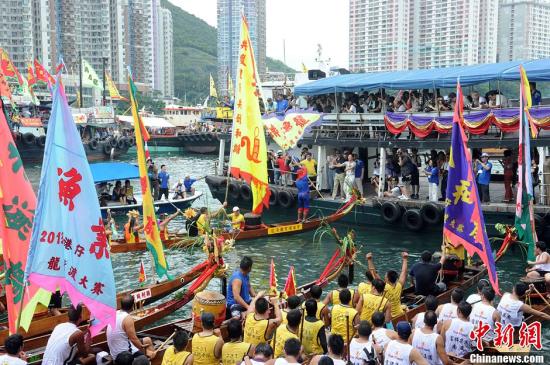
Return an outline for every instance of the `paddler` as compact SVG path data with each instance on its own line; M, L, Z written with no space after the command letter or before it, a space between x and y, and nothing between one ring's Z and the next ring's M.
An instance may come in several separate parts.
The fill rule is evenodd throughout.
M524 313L535 315L538 320L543 320L547 321L550 320L550 316L543 312L533 309L530 305L526 304L522 301L528 289L527 283L519 282L513 288L512 293L506 292L502 297L497 307L497 310L500 314L502 327L504 328L507 324L511 324L515 328L516 332L520 327L523 321Z
M347 289L343 289L338 293L339 297L339 301L341 304L334 305L331 311L331 334L340 335L344 339L347 344L353 336L354 329L359 322L359 316L358 311L351 306L351 292Z
M5 339L4 344L5 354L0 355L0 364L5 365L23 365L27 364L27 356L23 350L23 346L24 340L23 336L19 334L13 334Z
M384 353L384 364L389 364L408 365L412 364L421 365L429 365L429 363L421 354L418 350L414 349L412 345L408 343L412 331L409 323L405 321L400 321L396 327L398 335L398 340L392 340L385 346Z
M203 206L200 210L198 219L196 220L196 224L198 231L199 235L202 235L206 233L211 231L210 222L211 218L214 217L218 216L221 212L225 212L226 203L224 203L224 205L218 210L214 213L209 213L207 208Z
M328 306L324 304L321 300L322 292L323 292L322 288L318 285L313 285L310 290L309 294L310 294L311 298L317 302L317 307L316 318L323 321L326 327L330 326L330 312ZM301 306L305 311L305 303Z
M282 322L283 324L287 323L287 316L289 312L295 309L299 309L300 308L301 300L297 295L294 295L287 298L287 308L282 310L281 312L282 316Z
M310 183L308 179L308 171L306 167L303 162L302 162L298 171L297 172L295 184L298 191L298 196L297 203L298 207L297 216L297 222L305 222L309 211L310 205Z
M328 353L325 355L317 355L312 358L310 365L319 365L322 358L327 357L331 359L334 365L345 365L348 363L344 360L345 354L345 341L343 337L338 335L331 335L328 340Z
M323 321L317 318L317 308L319 304L315 299L309 299L304 303L305 307L305 311L306 315L303 322L302 339L302 344L306 355L326 353L327 351L327 342L324 323Z
M272 344L274 351L274 357L276 358L284 354L284 345L286 341L292 338L299 339L299 330L301 322L302 314L301 310L296 309L289 312L287 316L287 324L281 323L277 328L274 333Z
M372 321L372 317L375 312L381 312L385 314L385 322L391 322L391 304L385 296L384 290L385 288L385 283L380 279L374 279L371 291L370 293L366 293L361 296L355 308L360 315L360 319L363 320Z
M250 257L244 256L241 260L239 269L234 271L228 282L227 291L227 318L236 317L240 317L240 314L249 310L250 303L256 294L250 283L250 273L252 270L253 261Z
M193 365L218 365L220 361L222 349L224 342L219 329L215 329L214 315L209 312L202 312L201 317L202 331L195 334L192 339L192 343Z
M160 235L161 240L164 241L168 239L169 237L168 227L168 223L178 216L180 214L182 214L182 211L178 209L176 212L171 215L166 214L168 213L163 213L160 215L160 219L158 220L158 224Z
M343 290L349 290L352 299L351 304L354 305L358 302L359 297L355 290L348 288L349 282L348 276L345 274L340 274L337 280L338 288L331 291L324 299L323 304L328 305L335 305L340 304L339 296L339 292Z
M401 252L402 260L402 265L400 274L398 275L396 271L390 269L385 276L385 282L384 295L389 301L391 305L391 319L404 313L401 303L401 294L407 278L408 254L407 252ZM372 253L368 253L366 256L368 264L369 270L373 274L375 278L379 278L374 265Z
M128 222L124 226L124 235L126 243L137 243L140 241L139 234L140 231L143 230L143 225L138 225L139 213L137 210L132 210L127 213L128 218Z
M411 336L410 341L413 347L419 351L424 358L428 360L429 364L449 365L454 364L449 358L445 350L445 343L442 336L435 332L435 328L437 323L437 315L432 311L428 311L423 318L423 327L414 329Z
M526 269L527 275L528 278L537 279L544 278L546 283L547 288L550 288L550 254L546 250L546 246L545 242L538 241L535 246L535 252L536 256L535 261L530 261L526 262L532 267Z
M49 338L46 347L42 361L43 364L85 363L90 360L95 358L95 355L90 354L91 336L88 330L83 331L78 328L83 320L82 317L82 307L79 303L76 308L71 305L67 313L69 322L56 325Z
M161 365L193 365L193 356L190 352L186 351L186 349L189 339L188 335L186 331L180 329L176 329L173 341L173 345L169 346L166 350L163 357Z
M243 330L241 321L236 319L231 319L227 325L227 331L229 339L229 342L225 342L222 348L221 359L222 364L240 364L243 360L245 356L252 356L254 353L254 346L242 340Z
M277 297L271 297L270 302L274 309L274 318L270 318L269 302L264 297L265 292L259 292L255 297L251 303L248 310L245 315L244 336L244 341L255 346L267 342L271 339L273 332L278 326L282 320L281 314Z

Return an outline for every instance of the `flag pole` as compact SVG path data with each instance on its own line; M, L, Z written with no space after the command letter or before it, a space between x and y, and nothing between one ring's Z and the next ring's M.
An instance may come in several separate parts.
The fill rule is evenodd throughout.
M79 94L80 92L79 99L79 107L82 108L83 108L83 79L82 60L82 53L83 52L79 51Z
M106 106L106 64L107 58L105 57L102 58L103 74L103 86L102 101L102 105L105 106Z

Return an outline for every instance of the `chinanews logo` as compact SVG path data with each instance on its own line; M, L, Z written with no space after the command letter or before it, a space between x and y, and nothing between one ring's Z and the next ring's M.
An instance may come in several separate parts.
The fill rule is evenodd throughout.
M514 336L515 328L510 324L503 325L501 322L496 322L494 328L494 337L493 341L494 347L509 347L530 348L532 344L535 350L542 350L541 335L542 329L541 322L537 321L530 324L523 322L518 331L517 337L519 341L516 345L514 342ZM517 354L495 355L487 355L483 354L474 354L470 355L470 362L474 364L540 364L545 363L543 355L525 355ZM472 341L476 341L476 347L478 351L483 351L489 339L487 335L492 328L489 324L480 321L474 329L470 332L469 337Z

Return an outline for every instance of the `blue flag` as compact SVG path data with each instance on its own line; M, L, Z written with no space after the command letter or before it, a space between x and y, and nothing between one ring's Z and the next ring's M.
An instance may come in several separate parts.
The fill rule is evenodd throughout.
M68 105L63 85L60 77L55 86L51 115L49 121L36 210L26 270L26 278L32 283L54 293L58 289L63 293L67 293L73 304L83 303L90 311L95 320L90 328L93 336L108 324L114 325L116 309L116 292L107 239L100 212L99 204L91 172L81 140Z
M463 95L459 82L457 88L457 102L453 118L452 140L449 161L446 205L444 219L444 237L454 246L462 245L471 257L476 252L487 268L490 281L496 293L499 293L498 282L494 258L487 234L475 179L474 178L471 157L466 144L467 139L462 126Z

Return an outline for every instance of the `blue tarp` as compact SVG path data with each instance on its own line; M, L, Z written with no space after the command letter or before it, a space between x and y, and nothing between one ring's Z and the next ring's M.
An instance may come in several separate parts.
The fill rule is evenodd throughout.
M339 92L357 92L382 88L391 89L417 89L450 88L455 86L458 77L462 86L474 85L495 80L510 81L520 80L519 65L523 65L530 81L550 81L550 58L530 61L514 61L491 64L482 64L467 66L414 70L340 75L295 86L294 93L298 95L315 95Z
M91 171L95 183L105 182L118 180L135 179L139 178L139 170L137 166L129 163L119 162L106 162L104 163L98 163L90 164Z

